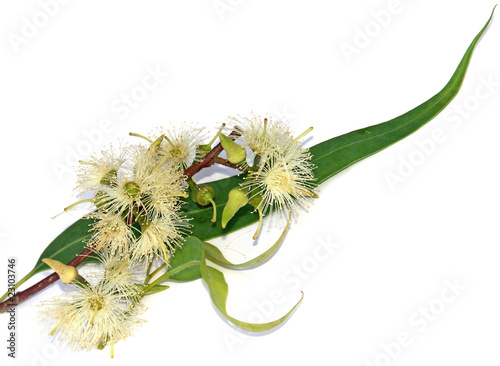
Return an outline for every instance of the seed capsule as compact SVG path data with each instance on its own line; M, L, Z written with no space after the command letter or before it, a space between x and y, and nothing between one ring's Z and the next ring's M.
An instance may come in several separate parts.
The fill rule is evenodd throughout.
M238 164L243 162L246 158L246 149L242 146L233 141L232 139L221 133L218 133L219 138L223 147L227 154L228 161L233 164Z

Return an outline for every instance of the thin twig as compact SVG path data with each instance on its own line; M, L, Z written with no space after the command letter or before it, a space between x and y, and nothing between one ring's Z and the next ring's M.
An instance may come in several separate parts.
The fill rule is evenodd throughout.
M214 163L232 168L236 170L238 170L244 173L248 173L249 172L239 165L231 163L225 159L220 157L217 157L213 159L213 161Z
M218 157L218 156L223 150L222 144L220 142L199 162L186 169L184 175L188 178L190 178L203 169L209 167L214 164L214 159ZM241 135L238 132L234 131L228 136L234 139Z

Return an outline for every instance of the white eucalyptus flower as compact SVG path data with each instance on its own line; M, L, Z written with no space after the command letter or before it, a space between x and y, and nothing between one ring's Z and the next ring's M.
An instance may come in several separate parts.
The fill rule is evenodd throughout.
M278 154L273 155L256 171L251 171L243 184L244 188L249 190L249 196L250 200L258 196L262 199L256 206L264 216L271 209L290 211L297 207L307 207L307 198L316 197L314 190L314 181L313 166L310 162L310 155L304 150L298 152L296 147L287 151L284 155Z
M77 172L77 177L78 177L76 189L79 193L79 197L90 191L97 191L113 183L120 169L128 157L129 149L127 146L120 146L117 150L111 145L109 150L105 150L101 152L100 156L93 155L88 161L80 161L80 166Z
M102 212L97 210L88 216L96 220L92 227L93 235L88 243L88 247L96 251L102 250L112 253L115 255L125 256L129 251L130 243L135 240L134 228L126 223L126 218L120 215L110 212Z
M204 143L205 137L204 129L189 123L184 123L179 129L169 130L158 129L154 134L153 141L160 136L165 136L158 150L159 154L168 157L178 165L179 169L184 170L190 166L201 157L199 147Z
M250 164L257 165L264 163L276 154L282 155L286 154L288 150L298 151L301 144L298 138L294 138L286 121L282 120L275 120L270 116L262 117L252 113L247 117L239 115L231 118L228 122L229 130L238 132L240 136L237 140L242 142L249 152L247 162L243 165L246 169Z
M157 257L161 258L164 262L168 263L170 255L175 251L176 247L180 247L182 243L182 233L187 230L187 222L177 215L171 215L149 222L143 224L140 238L136 240L131 249L132 257L132 262L136 263L144 260L146 264Z
M286 121L282 120L274 120L270 117L262 117L252 114L248 117L239 116L232 119L230 128L240 134L239 140L251 152L250 157L245 163L241 164L242 169L248 173L241 187L243 191L247 192L248 202L255 207L259 214L259 225L253 239L258 236L262 223L262 218L270 211L277 210L287 214L299 207L307 208L307 197L318 197L314 191L314 181L313 166L309 152L302 145L301 139L312 130L312 127L295 138Z
M116 291L122 294L126 297L131 297L134 293L138 296L141 290L140 285L143 281L145 274L137 264L132 263L130 253L114 252L105 250L94 253L95 255L103 265L104 269L103 280L116 289Z
M135 304L135 293L126 294L117 292L115 287L110 285L107 281L100 280L95 284L88 284L77 287L73 293L66 293L51 300L42 302L39 317L41 322L59 342L73 350L90 350L103 347L109 343L111 350L111 356L114 357L114 344L132 335L135 328L144 321L136 317L145 310L140 304Z
M179 202L179 197L186 196L183 175L165 158L160 158L155 151L142 147L134 147L132 157L123 172L116 180L116 184L104 190L102 200L103 204L102 210L115 213L124 216L130 215L141 216L153 220L163 215L168 215Z

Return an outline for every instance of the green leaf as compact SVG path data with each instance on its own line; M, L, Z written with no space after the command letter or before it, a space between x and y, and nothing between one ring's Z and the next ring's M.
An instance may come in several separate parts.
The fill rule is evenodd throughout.
M201 278L200 265L203 254L203 247L198 239L190 237L185 240L183 247L175 251L175 254L171 258L167 272L162 276L163 278L178 282L189 282Z
M201 262L204 255L210 260L215 263L229 269L246 269L253 268L267 261L280 247L286 235L291 220L289 220L280 237L272 247L262 254L250 261L240 264L234 264L227 260L216 246L206 242L202 242L199 238L192 237L188 237L182 247L177 249L170 261L167 272L154 281L154 283L160 283L169 280L179 282L189 282L201 278L200 267Z
M445 108L457 94L462 84L473 52L479 40L486 30L492 19L493 13L488 21L470 45L463 58L448 84L441 91L426 102L405 114L387 122L358 130L323 142L310 148L312 163L316 164L315 175L319 184L351 165L377 152L382 150L406 137L420 128L431 120ZM258 221L258 214L251 214L252 208L248 205L240 210L231 220L223 231L219 217L216 223L211 223L212 207L202 207L188 200L182 209L187 218L191 218L192 234L204 241L233 232ZM81 219L67 229L47 247L31 272L17 284L20 285L37 273L48 268L40 260L45 257L55 259L66 263L85 248L85 240L90 239L89 226L91 222L87 219ZM216 192L215 200L218 212L222 212L227 200L229 191L243 181L241 176L237 176L210 183ZM217 256L215 252L213 259Z
M183 247L178 249L173 257L171 257L168 269L164 274L160 276L145 288L146 293L155 287L159 284L168 280L176 282L190 282L201 278L200 268L202 260L204 256L204 250L202 242L198 238L188 237Z
M387 122L354 131L328 140L310 148L310 152L313 156L313 162L317 167L314 172L318 184L322 182L353 164L390 146L408 136L422 127L440 113L454 98L458 93L461 87L474 50L481 37L487 29L493 17L493 12L487 23L473 40L448 84L437 94L419 106L408 112Z
M198 238L191 237L186 240L185 245L177 251L175 256L177 260L172 259L168 271L157 279L145 289L146 294L155 293L160 283L169 280L185 282L194 280L202 277L208 286L211 298L218 310L232 323L236 326L244 330L251 332L261 332L270 330L282 324L287 318L291 316L302 300L303 296L297 304L286 314L281 318L273 322L258 324L249 323L241 321L232 317L227 314L226 305L228 293L228 286L222 273L216 269L207 265L205 260L204 245Z
M301 298L299 301L289 312L279 319L272 322L264 323L249 323L233 318L227 313L226 306L228 294L228 286L225 280L223 273L216 269L207 265L204 256L201 262L201 274L208 287L212 301L219 311L233 324L239 328L251 332L264 332L276 328L288 319L299 305L303 298L303 293Z
M85 247L85 241L90 238L90 230L95 221L92 219L83 219L76 222L69 227L54 240L44 251L40 256L35 266L34 270L38 272L49 268L46 264L41 261L45 258L55 259L63 263L66 263L74 259L76 255L82 252ZM92 256L85 262L97 261L96 257Z
M158 284L149 288L145 291L144 296L145 296L157 293L162 292L170 288L170 286L162 285L158 285Z
M280 247L285 237L290 224L290 218L281 235L274 245L262 254L251 260L244 263L238 264L234 264L229 261L225 258L220 250L215 246L207 242L203 242L206 258L215 263L223 267L230 269L248 269L253 268L262 264L271 258L277 251Z

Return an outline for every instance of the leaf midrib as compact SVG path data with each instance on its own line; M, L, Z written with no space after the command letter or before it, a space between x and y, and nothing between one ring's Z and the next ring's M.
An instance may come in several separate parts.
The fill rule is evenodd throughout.
M62 247L57 251L52 254L48 257L46 258L52 258L63 251L67 249L78 242L82 242L88 235L84 235L86 236L83 236ZM35 266L34 270L37 270L43 266L43 264L41 261L42 258L39 258L37 266Z

